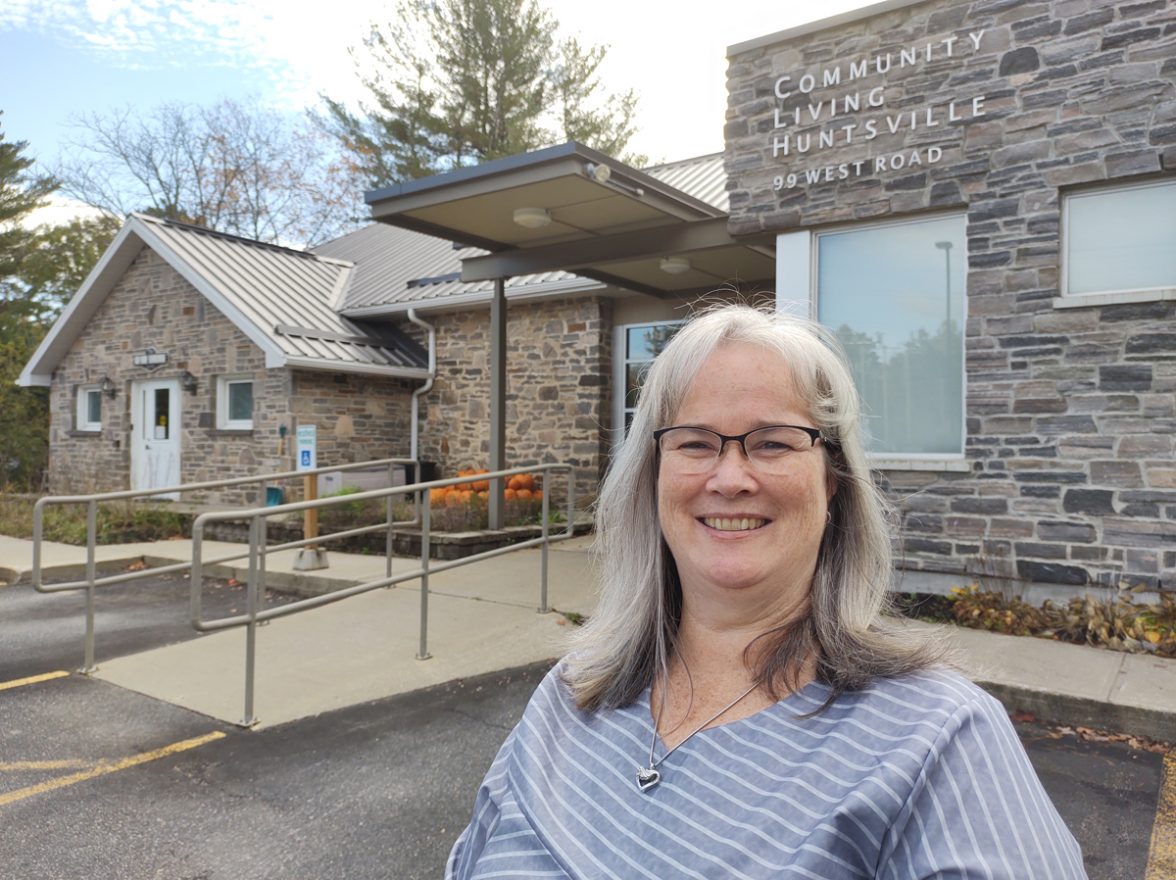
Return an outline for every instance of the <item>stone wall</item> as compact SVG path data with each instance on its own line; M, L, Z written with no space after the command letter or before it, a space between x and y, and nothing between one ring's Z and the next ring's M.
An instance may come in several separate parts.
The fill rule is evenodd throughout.
M593 497L607 460L611 367L611 302L605 298L581 297L532 303L509 303L507 313L508 356L507 361L506 458L508 468L536 463L569 462L577 469L577 497L583 506ZM483 307L426 316L437 329L437 380L422 405L421 458L438 463L441 477L455 476L459 469L489 467L489 308Z
M753 235L954 208L967 213L968 265L966 345L968 473L888 471L884 477L903 513L903 564L909 567L1071 583L1176 585L1176 302L1163 298L1066 308L1059 298L1061 199L1069 187L1176 174L1176 6L1166 1L1106 4L1097 0L944 0L914 5L771 45L752 46L730 60L726 155L734 234ZM860 92L863 109L828 117L829 100ZM866 119L874 119L882 134L866 142ZM899 118L898 131L890 134L888 118ZM865 74L851 83L852 63Z
M335 373L299 370L293 373L293 385L288 404L292 425L315 424L318 463L320 467L392 457L408 457L410 450L410 410L411 392L420 383L349 373ZM295 467L292 457L288 467Z

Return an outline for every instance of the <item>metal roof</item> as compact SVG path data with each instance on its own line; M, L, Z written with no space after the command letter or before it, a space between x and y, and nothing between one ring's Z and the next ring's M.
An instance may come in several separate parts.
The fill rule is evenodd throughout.
M333 306L341 300L354 268L347 262L133 213L21 374L21 384L48 384L51 373L95 312L145 246L158 254L266 353L266 367L286 366L418 378L427 375L427 355L411 338L392 327L369 328L340 315Z
M700 200L725 213L729 211L729 200L726 188L727 179L722 152L690 159L668 163L643 169L649 176L654 177Z
M344 296L336 307L355 318L370 310L372 314L388 313L390 307L434 307L441 303L457 305L490 294L493 282L463 282L459 280L462 259L488 253L478 248L455 247L451 242L408 230L377 223L313 248L313 254L353 263L352 275ZM597 282L561 271L513 277L506 284L510 296L538 295L562 291L576 291L602 286Z

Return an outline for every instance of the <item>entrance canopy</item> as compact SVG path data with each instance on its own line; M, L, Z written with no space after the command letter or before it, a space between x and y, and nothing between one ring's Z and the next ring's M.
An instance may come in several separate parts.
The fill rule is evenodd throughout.
M762 246L734 240L728 233L726 212L662 180L574 142L564 144L370 192L365 196L377 221L482 248L491 253L462 261L461 280L471 282L562 270L635 291L659 296L679 295L736 283L768 280L774 277L774 255L770 244Z

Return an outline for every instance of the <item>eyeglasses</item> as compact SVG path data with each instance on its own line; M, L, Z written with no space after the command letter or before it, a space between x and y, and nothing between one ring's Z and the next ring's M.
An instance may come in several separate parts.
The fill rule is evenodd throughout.
M748 460L760 471L771 474L787 471L789 456L813 448L822 435L818 429L792 425L773 425L755 429L740 435L725 435L704 428L689 426L672 426L654 431L653 436L666 465L683 474L700 474L710 472L718 463L727 442L732 441L739 444Z

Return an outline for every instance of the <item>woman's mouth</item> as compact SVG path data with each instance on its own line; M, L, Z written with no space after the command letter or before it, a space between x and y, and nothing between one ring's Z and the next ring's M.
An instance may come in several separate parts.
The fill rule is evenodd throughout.
M721 531L744 531L758 529L767 524L769 520L759 517L700 517L700 521L710 528Z

